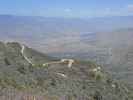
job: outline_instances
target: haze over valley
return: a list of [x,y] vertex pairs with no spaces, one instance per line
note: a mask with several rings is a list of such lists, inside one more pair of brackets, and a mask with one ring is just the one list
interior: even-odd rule
[[[39,51],[52,56],[62,58],[74,58],[79,59],[90,60],[98,63],[98,64],[106,66],[107,65],[106,69],[112,72],[116,77],[126,79],[124,80],[129,80],[133,82],[132,78],[131,77],[133,76],[132,72],[133,70],[132,66],[133,66],[132,60],[133,54],[132,52],[133,48],[133,16],[125,16],[103,17],[90,18],[82,19],[66,18],[46,17],[24,16],[4,15],[0,15],[0,39],[4,41],[16,41],[27,45]],[[129,76],[128,78],[124,77],[128,75]]]

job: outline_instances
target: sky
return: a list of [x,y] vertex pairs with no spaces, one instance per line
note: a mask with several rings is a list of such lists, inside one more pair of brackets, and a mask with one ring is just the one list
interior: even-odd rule
[[112,16],[124,16],[133,15],[133,0],[0,0],[0,14],[9,14],[14,15],[31,16],[37,16],[54,17],[79,17],[86,18],[91,17],[95,17]]

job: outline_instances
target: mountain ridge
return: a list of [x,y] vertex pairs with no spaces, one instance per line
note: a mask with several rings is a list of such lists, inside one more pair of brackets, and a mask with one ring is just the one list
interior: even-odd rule
[[[16,42],[10,43],[6,43],[0,42],[0,69],[1,67],[0,74],[0,88],[4,91],[1,91],[3,95],[0,95],[0,98],[5,98],[4,100],[11,96],[15,100],[21,100],[27,95],[33,100],[38,98],[42,98],[38,100],[43,100],[43,98],[47,98],[49,100],[103,100],[119,100],[117,99],[124,100],[132,100],[130,96],[128,95],[131,95],[128,88],[125,85],[114,79],[107,73],[104,70],[102,66],[98,65],[95,63],[87,61],[82,61],[74,60],[74,61],[70,68],[70,66],[68,66],[68,59],[59,60],[59,59],[52,58],[48,56],[38,54],[37,52],[25,46],[26,48],[25,52],[24,52],[28,58],[29,59],[34,63],[34,65],[30,64],[25,58],[23,55],[22,51],[21,44],[20,44]],[[30,94],[25,94],[24,90],[25,91],[30,91]],[[8,91],[13,91],[14,95],[11,95],[11,92],[5,92]],[[43,64],[48,64],[44,67]],[[18,94],[21,92],[23,95]],[[52,63],[54,62],[60,62],[58,63]],[[46,63],[48,62],[49,64]],[[14,92],[17,91],[19,92]]]

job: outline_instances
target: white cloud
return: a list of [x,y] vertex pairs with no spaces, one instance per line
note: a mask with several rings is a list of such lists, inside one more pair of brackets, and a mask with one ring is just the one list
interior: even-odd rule
[[73,10],[69,8],[67,8],[63,11],[67,12],[71,12]]
[[133,4],[130,4],[127,6],[128,10],[129,11],[133,11]]
[[101,10],[102,9],[97,10],[96,15],[97,16],[103,17],[104,16],[115,16],[119,15],[120,11],[119,11],[115,9],[111,8],[106,7],[108,8],[105,8]]
[[133,4],[129,4],[129,5],[124,6],[126,7],[116,8],[106,8],[103,10],[101,12],[103,16],[124,16],[133,15]]
[[112,12],[111,8],[105,8],[103,11],[105,15],[111,15],[112,13]]

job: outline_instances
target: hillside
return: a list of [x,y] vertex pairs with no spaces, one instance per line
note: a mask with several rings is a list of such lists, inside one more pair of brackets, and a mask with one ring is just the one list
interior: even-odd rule
[[102,68],[102,66],[96,64],[88,61],[84,61],[74,60],[70,67],[69,64],[69,60],[67,59],[62,60],[45,55],[34,50],[26,46],[15,42],[11,43],[6,43],[0,42],[0,84],[1,92],[0,99],[3,100],[9,100],[9,98],[13,99],[14,100],[27,100],[28,97],[31,100],[84,100],[131,100],[133,99],[129,96],[130,94],[130,90],[124,84],[113,78]]

